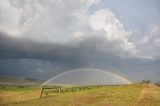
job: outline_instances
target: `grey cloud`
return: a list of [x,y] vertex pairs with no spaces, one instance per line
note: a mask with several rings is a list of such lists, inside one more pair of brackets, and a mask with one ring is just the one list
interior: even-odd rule
[[[59,57],[59,59],[76,57],[77,58],[86,55],[85,51],[86,52],[94,51],[97,55],[97,52],[107,54],[113,54],[121,56],[131,56],[136,55],[135,52],[137,51],[132,42],[129,42],[129,37],[130,33],[123,28],[123,24],[120,23],[111,10],[107,9],[98,10],[93,14],[87,14],[88,8],[91,4],[97,3],[98,0],[76,1],[69,0],[67,2],[63,0],[55,1],[56,0],[51,1],[37,0],[36,1],[26,0],[19,2],[20,0],[15,1],[7,0],[3,0],[0,4],[0,10],[4,10],[4,17],[6,17],[4,23],[0,25],[2,31],[6,32],[10,35],[15,36],[10,43],[11,46],[6,45],[3,49],[4,51],[0,54],[7,57],[7,52],[5,52],[5,48],[11,48],[7,50],[12,50],[12,54],[9,53],[10,56],[14,55],[15,51],[19,52],[19,57],[34,58],[48,59],[53,60]],[[81,33],[85,36],[79,38],[83,40],[80,42],[76,39],[72,39],[76,33]],[[102,18],[102,21],[98,21],[97,17]],[[0,39],[11,39],[7,37],[4,37]],[[9,5],[6,9],[3,4]],[[92,23],[89,22],[92,18],[97,20],[92,20]],[[14,14],[16,17],[11,18]],[[95,30],[97,26],[99,30]],[[74,40],[79,42],[76,44]],[[54,43],[56,42],[64,42],[62,43]],[[104,22],[105,24],[101,26]],[[12,11],[8,10],[12,9]],[[41,49],[37,48],[41,47]],[[76,52],[79,51],[80,53]]]
[[73,60],[77,59],[79,60],[88,58],[92,59],[93,58],[97,58],[97,56],[106,55],[106,54],[112,56],[117,56],[123,53],[119,47],[118,49],[117,45],[120,43],[118,42],[107,42],[104,37],[97,37],[99,36],[91,37],[87,37],[82,41],[78,43],[74,41],[75,40],[65,43],[53,43],[39,42],[27,39],[21,38],[15,38],[7,35],[3,33],[1,33],[0,36],[0,57],[3,58],[34,58],[50,60],[52,61],[61,60],[73,59]]
[[147,26],[146,27],[143,33],[136,38],[135,43],[137,48],[140,49],[143,54],[149,55],[153,57],[155,59],[159,60],[160,58],[159,51],[160,53],[160,26],[158,23],[157,25],[153,25]]
[[[46,43],[39,42],[35,42],[31,40],[18,38],[18,39],[16,38],[7,36],[1,33],[0,40],[1,40],[0,43],[0,48],[1,52],[0,55],[1,57],[10,58],[38,58],[47,59],[58,56],[61,52],[64,55],[62,50],[64,50],[64,51],[70,48],[66,46],[68,45]],[[54,56],[50,57],[51,53]]]
[[[159,79],[158,76],[160,74],[158,70],[160,68],[158,60],[156,61],[152,61],[143,59],[127,58],[120,57],[119,54],[124,53],[118,48],[116,48],[119,43],[113,42],[108,42],[102,37],[87,37],[82,41],[78,43],[73,41],[66,43],[49,43],[39,42],[22,38],[17,38],[11,37],[1,32],[0,37],[0,69],[1,67],[0,75],[18,75],[28,77],[36,78],[40,80],[45,80],[55,75],[71,69],[78,68],[85,68],[83,67],[92,68],[97,68],[111,71],[119,74],[123,76],[127,77],[133,81],[139,81],[145,79],[149,79],[155,81]],[[37,71],[39,69],[46,71],[42,73]],[[146,75],[141,78],[144,74]]]

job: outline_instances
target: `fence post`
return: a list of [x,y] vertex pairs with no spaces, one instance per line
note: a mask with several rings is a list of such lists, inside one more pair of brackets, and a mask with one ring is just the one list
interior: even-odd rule
[[42,86],[40,94],[40,98],[42,98],[43,92],[43,88]]
[[59,93],[61,93],[61,88],[59,88]]

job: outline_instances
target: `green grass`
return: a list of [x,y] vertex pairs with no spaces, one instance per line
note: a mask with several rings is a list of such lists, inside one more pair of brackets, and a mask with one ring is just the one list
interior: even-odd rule
[[49,94],[46,98],[45,96],[39,100],[40,88],[35,86],[33,87],[15,88],[0,88],[0,101],[1,105],[12,106],[160,106],[160,89],[157,87],[151,84],[133,84],[135,85],[115,86],[110,86],[96,87],[93,89],[80,90],[75,92],[54,93],[49,93]]

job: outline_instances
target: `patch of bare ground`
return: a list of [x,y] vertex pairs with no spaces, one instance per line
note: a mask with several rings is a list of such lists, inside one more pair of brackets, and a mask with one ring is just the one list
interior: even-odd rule
[[160,106],[160,88],[157,86],[153,84],[146,84],[142,90],[136,104],[136,106]]

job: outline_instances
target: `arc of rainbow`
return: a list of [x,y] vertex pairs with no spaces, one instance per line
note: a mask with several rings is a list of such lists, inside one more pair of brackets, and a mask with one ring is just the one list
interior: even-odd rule
[[55,76],[54,76],[48,80],[43,83],[42,85],[46,85],[48,82],[57,78],[64,75],[64,74],[77,71],[84,70],[92,70],[101,72],[109,74],[114,76],[115,77],[120,79],[124,81],[128,84],[132,84],[132,82],[127,79],[126,78],[121,76],[114,73],[113,73],[99,69],[85,68],[79,68],[77,69],[73,69],[69,71],[64,72]]

